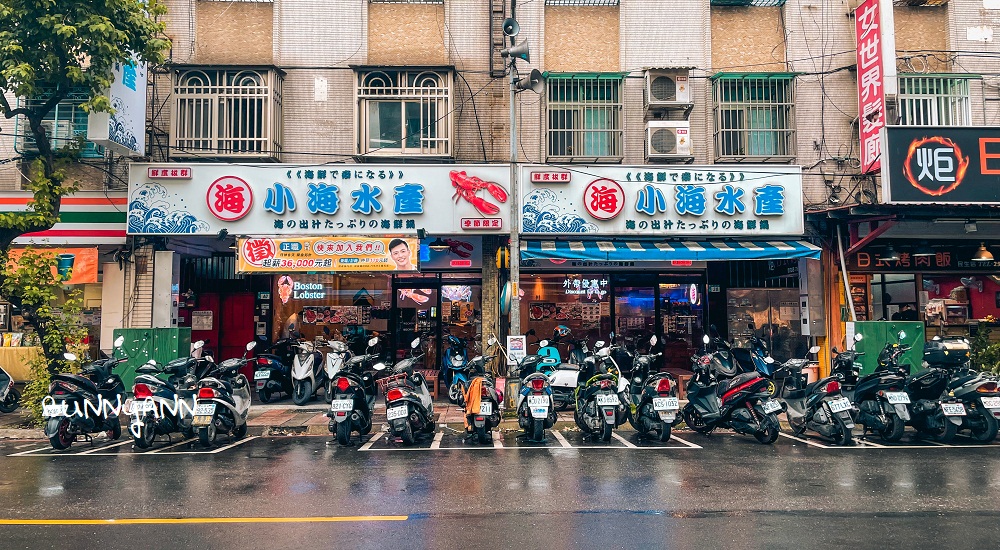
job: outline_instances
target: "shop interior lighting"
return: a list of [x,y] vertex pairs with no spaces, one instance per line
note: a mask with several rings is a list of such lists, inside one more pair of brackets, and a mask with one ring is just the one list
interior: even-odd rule
[[438,237],[429,245],[429,248],[436,251],[444,251],[449,249],[450,247],[444,240]]
[[982,241],[980,246],[971,259],[972,261],[981,262],[990,262],[994,260],[993,254],[985,247],[985,243]]
[[933,256],[936,254],[926,241],[921,241],[917,248],[912,252],[912,256],[917,257],[924,257]]
[[900,261],[900,257],[891,244],[886,249],[885,253],[882,257],[883,260],[890,261]]

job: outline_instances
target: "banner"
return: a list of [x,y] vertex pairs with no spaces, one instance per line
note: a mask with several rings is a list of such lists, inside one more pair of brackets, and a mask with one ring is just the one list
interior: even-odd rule
[[[63,284],[67,285],[93,283],[98,283],[98,248],[34,248],[32,252],[55,256],[56,264],[52,271],[53,277]],[[9,261],[15,265],[27,249],[19,248],[9,249],[8,255]]]
[[997,183],[1000,172],[1000,129],[987,127],[892,127],[886,127],[885,163],[883,162],[883,193],[885,203],[957,204],[1000,204],[1000,187]]
[[238,242],[238,272],[296,272],[319,271],[342,273],[347,272],[417,272],[419,253],[419,241],[415,238],[326,237],[263,238],[241,238]]

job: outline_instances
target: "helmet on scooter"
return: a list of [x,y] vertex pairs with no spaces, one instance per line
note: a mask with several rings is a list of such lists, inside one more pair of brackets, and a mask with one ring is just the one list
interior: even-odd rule
[[567,326],[563,325],[558,325],[553,332],[553,338],[565,338],[571,335],[571,330]]

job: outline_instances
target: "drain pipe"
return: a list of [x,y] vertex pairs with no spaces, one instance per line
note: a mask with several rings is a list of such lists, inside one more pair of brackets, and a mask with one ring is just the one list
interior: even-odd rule
[[838,223],[837,228],[837,232],[838,248],[840,259],[844,287],[845,293],[845,297],[852,322],[857,322],[856,313],[853,306],[853,301],[850,290],[849,279],[849,275],[847,270],[844,250],[842,242],[842,234],[841,227]]

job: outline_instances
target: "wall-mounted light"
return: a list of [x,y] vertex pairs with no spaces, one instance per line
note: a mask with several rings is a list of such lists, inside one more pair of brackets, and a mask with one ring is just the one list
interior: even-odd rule
[[891,244],[886,249],[884,254],[881,258],[882,260],[891,261],[899,261],[900,257],[898,251],[897,253]]
[[985,247],[985,243],[981,241],[981,245],[979,248],[974,254],[971,260],[977,262],[989,262],[994,260],[993,254]]
[[914,251],[911,255],[915,257],[922,257],[933,256],[936,254],[926,241],[921,241]]

